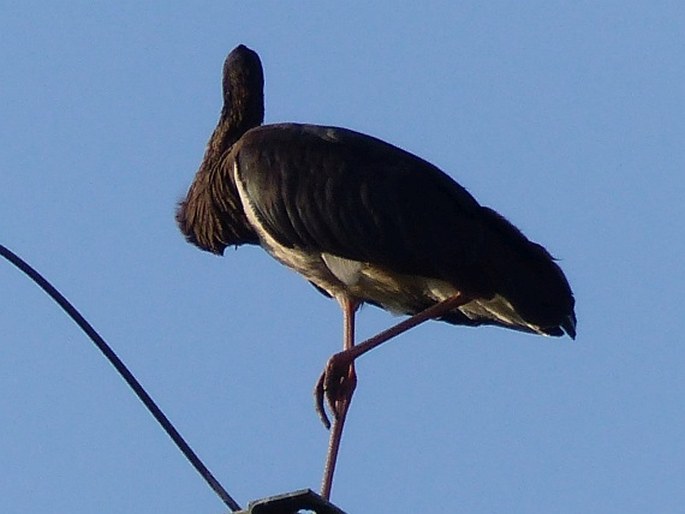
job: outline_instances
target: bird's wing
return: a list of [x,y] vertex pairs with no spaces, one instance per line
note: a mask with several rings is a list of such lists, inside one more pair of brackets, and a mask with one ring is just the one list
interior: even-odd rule
[[405,151],[374,138],[345,129],[307,125],[284,124],[257,127],[243,136],[233,152],[243,183],[261,223],[271,236],[284,246],[329,253],[349,259],[381,265],[400,273],[413,274],[449,280],[464,290],[482,294],[478,270],[479,250],[482,245],[481,207],[467,191],[433,165]]

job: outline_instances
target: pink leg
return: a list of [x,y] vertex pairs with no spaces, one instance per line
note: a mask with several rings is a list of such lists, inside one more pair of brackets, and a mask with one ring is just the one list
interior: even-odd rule
[[[328,452],[324,473],[321,496],[329,500],[335,467],[345,419],[357,381],[354,365],[354,360],[385,342],[430,319],[437,318],[454,309],[469,302],[470,299],[460,294],[456,295],[432,306],[382,332],[358,345],[354,345],[354,319],[358,303],[350,301],[342,302],[345,321],[345,331],[344,350],[332,356],[329,360],[315,387],[315,394],[317,411],[326,428],[331,428]],[[332,427],[325,411],[324,396],[334,417]]]
[[[322,483],[321,496],[325,499],[329,499],[345,420],[357,382],[354,362],[350,362],[345,371],[338,379],[335,397],[328,397],[335,415],[332,428],[323,410],[323,394],[318,394],[319,390],[323,391],[325,385],[320,377],[315,390],[317,401],[317,410],[324,415],[320,417],[326,426],[331,429],[327,454]],[[344,317],[344,351],[349,351],[354,347],[355,313],[358,307],[358,302],[346,298],[341,301]]]
[[352,363],[359,357],[391,339],[428,320],[437,318],[456,308],[469,302],[471,299],[461,294],[457,294],[410,317],[363,342],[333,355],[329,360],[322,374],[319,378],[315,391],[317,411],[324,425],[328,428],[330,423],[324,409],[324,395],[328,401],[329,407],[335,418],[337,414],[336,400],[340,395],[339,389],[344,386],[346,373]]

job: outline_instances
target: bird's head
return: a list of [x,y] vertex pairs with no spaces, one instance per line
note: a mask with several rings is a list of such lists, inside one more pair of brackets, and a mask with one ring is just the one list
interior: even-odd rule
[[238,138],[246,131],[262,124],[264,117],[264,97],[263,93],[264,81],[263,71],[260,59],[257,53],[243,45],[239,45],[229,53],[225,61],[223,69],[223,106],[221,114],[220,124],[227,125],[230,133]]

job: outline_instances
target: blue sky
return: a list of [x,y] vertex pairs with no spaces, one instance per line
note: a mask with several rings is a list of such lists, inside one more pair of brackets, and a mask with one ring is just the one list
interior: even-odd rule
[[[470,329],[430,322],[364,357],[358,365],[360,383],[351,409],[332,500],[349,512],[466,512],[477,513],[678,512],[685,502],[685,348],[680,334],[684,291],[685,83],[685,10],[680,2],[426,2],[411,8],[391,2],[219,2],[4,2],[0,19],[0,240],[34,265],[72,301],[114,347],[232,495],[243,502],[303,487],[318,489],[327,437],[312,408],[311,389],[328,356],[341,346],[341,318],[338,306],[256,248],[240,248],[219,259],[186,244],[174,225],[174,208],[193,178],[221,106],[220,75],[224,56],[240,42],[260,53],[266,73],[266,122],[299,121],[345,126],[380,137],[432,161],[558,257],[577,295],[578,341],[548,339],[491,328]],[[90,342],[49,299],[8,264],[0,264],[0,391],[0,509],[4,512],[223,512],[224,508]],[[359,337],[370,336],[398,319],[369,306],[359,316]]]

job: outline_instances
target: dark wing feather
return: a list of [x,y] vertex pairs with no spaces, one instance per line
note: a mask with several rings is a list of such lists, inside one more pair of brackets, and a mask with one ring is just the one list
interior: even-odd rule
[[483,241],[480,206],[468,192],[433,165],[405,151],[374,138],[345,129],[306,125],[284,124],[263,126],[253,129],[243,136],[234,154],[248,193],[264,227],[281,245],[335,254],[350,259],[377,264],[399,272],[449,280],[467,294],[492,295],[492,286],[478,268]]
[[[324,252],[385,267],[394,272],[446,280],[469,297],[486,299],[498,294],[507,299],[524,319],[551,335],[561,335],[561,326],[573,337],[575,332],[574,298],[564,274],[544,248],[530,241],[514,226],[493,210],[482,206],[463,188],[433,165],[407,152],[375,138],[345,129],[295,124],[259,126],[245,134],[232,152],[245,187],[263,227],[282,245],[312,252]],[[460,317],[452,322],[467,322]]]

